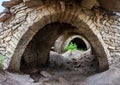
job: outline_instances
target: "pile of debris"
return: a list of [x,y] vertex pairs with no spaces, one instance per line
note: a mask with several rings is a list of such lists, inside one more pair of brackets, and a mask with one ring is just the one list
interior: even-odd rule
[[62,54],[59,54],[55,52],[51,51],[50,53],[49,62],[49,66],[52,67],[56,67],[54,68],[61,67],[73,70],[80,71],[82,73],[86,74],[90,72],[91,74],[91,72],[95,72],[96,70],[95,66],[94,65],[95,63],[94,62],[95,56],[93,55],[92,54],[90,49],[86,51],[75,50],[71,51],[68,51]]

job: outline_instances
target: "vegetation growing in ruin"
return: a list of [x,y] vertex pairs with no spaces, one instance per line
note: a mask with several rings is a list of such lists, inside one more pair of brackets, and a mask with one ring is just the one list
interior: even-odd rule
[[2,66],[3,62],[3,57],[0,53],[0,68],[2,68],[3,64]]
[[66,51],[68,51],[71,50],[69,51],[77,50],[77,46],[76,43],[74,43],[70,42],[69,44],[64,47],[65,52]]
[[64,51],[71,51],[75,50],[86,51],[86,48],[77,48],[77,44],[75,43],[70,42],[69,44],[64,47]]

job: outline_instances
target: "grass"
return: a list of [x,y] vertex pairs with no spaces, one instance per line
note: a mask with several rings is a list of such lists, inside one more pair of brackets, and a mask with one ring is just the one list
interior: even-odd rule
[[3,64],[3,57],[0,53],[0,70],[2,68]]

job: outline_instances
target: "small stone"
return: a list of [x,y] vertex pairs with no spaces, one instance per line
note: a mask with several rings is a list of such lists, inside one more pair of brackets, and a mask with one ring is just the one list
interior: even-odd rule
[[45,71],[41,71],[40,74],[45,77],[48,78],[46,77],[51,78],[52,76],[52,75]]
[[11,15],[9,14],[4,13],[0,15],[0,22],[4,22],[6,19],[10,18]]
[[23,0],[23,2],[27,2],[31,0]]
[[108,49],[113,50],[115,49],[115,47],[109,46]]
[[40,77],[39,82],[45,82],[49,81],[49,78],[41,78]]
[[59,82],[63,85],[69,85],[67,80],[61,77],[59,77]]

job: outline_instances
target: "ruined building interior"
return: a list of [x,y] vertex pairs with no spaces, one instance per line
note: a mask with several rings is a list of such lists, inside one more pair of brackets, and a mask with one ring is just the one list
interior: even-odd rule
[[[12,0],[8,1],[4,1],[1,5],[5,8],[3,12],[0,13],[0,58],[3,58],[1,69],[2,70],[0,77],[0,82],[3,85],[120,85],[119,81],[120,79],[120,19],[120,0]],[[8,80],[2,81],[3,77],[3,76]],[[2,72],[5,74],[7,75],[3,75]]]

